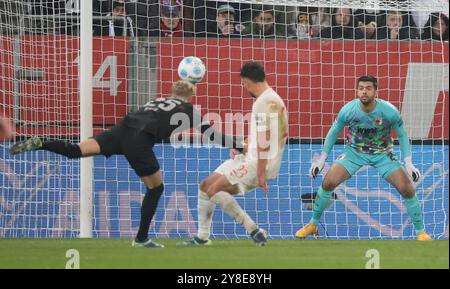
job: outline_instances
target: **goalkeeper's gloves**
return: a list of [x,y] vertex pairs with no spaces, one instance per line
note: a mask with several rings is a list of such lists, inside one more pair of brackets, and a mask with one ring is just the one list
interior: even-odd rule
[[405,158],[404,159],[405,167],[407,172],[414,182],[418,182],[419,181],[421,177],[421,173],[420,172],[412,163],[412,159],[411,157],[407,157]]
[[310,177],[315,178],[322,170],[324,168],[325,162],[328,156],[327,153],[323,152],[322,152],[319,158],[312,163],[309,174],[310,174]]

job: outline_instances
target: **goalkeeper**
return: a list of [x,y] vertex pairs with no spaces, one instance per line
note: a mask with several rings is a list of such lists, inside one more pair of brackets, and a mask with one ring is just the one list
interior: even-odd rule
[[[357,172],[363,166],[369,165],[375,167],[383,178],[396,188],[402,197],[402,201],[412,221],[418,240],[431,240],[430,236],[425,232],[420,203],[416,195],[414,187],[407,174],[416,182],[420,179],[421,175],[419,170],[412,164],[411,152],[409,144],[409,139],[403,125],[402,119],[399,112],[391,103],[377,98],[377,79],[372,76],[362,76],[358,79],[357,94],[359,98],[347,103],[340,111],[333,125],[328,133],[319,159],[313,162],[310,171],[310,176],[314,178],[320,173],[323,168],[328,155],[338,136],[344,126],[348,125],[347,140],[348,144],[343,153],[339,156],[325,176],[315,201],[311,220],[307,225],[295,233],[296,238],[305,238],[310,235],[315,235],[318,231],[317,224],[323,212],[327,208],[334,189]],[[393,146],[393,141],[391,137],[391,127],[397,133],[399,140],[402,155],[405,165],[406,173],[392,150]]]
[[160,98],[149,102],[137,111],[129,113],[116,125],[109,130],[88,140],[82,141],[79,145],[60,140],[41,141],[39,137],[33,137],[22,142],[17,143],[9,149],[12,155],[32,150],[45,150],[60,154],[72,159],[97,155],[108,157],[112,155],[124,155],[131,166],[148,188],[142,203],[140,224],[138,233],[132,244],[135,247],[164,247],[148,238],[149,227],[164,189],[158,161],[153,151],[153,145],[171,136],[174,131],[180,132],[195,127],[215,142],[228,145],[232,148],[242,150],[237,148],[235,140],[213,129],[208,122],[201,122],[201,116],[189,101],[191,96],[195,93],[195,86],[189,82],[181,80],[174,83],[172,87],[172,97],[166,98]]

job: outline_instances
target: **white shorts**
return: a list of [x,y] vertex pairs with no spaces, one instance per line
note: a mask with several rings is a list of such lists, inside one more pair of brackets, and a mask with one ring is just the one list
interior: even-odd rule
[[214,172],[225,176],[230,183],[237,186],[238,190],[238,194],[243,194],[254,189],[258,187],[257,168],[257,160],[248,160],[245,155],[239,154],[234,159],[230,159],[221,164]]
[[243,194],[257,187],[258,186],[257,171],[257,161],[253,160],[247,160],[244,155],[241,154],[234,157],[236,158],[227,160],[220,165],[214,172],[225,176],[230,183],[230,184],[238,186],[238,193]]

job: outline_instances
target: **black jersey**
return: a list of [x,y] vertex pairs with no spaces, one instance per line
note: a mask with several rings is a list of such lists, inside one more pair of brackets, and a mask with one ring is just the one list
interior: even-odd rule
[[136,112],[132,112],[125,116],[123,120],[124,125],[144,131],[154,136],[156,141],[160,141],[169,137],[175,129],[184,130],[191,128],[198,124],[200,127],[201,119],[200,113],[194,108],[192,104],[176,98],[171,97],[169,98],[159,98],[148,102]]
[[192,104],[177,98],[171,97],[167,98],[160,98],[150,101],[137,111],[132,112],[125,116],[122,122],[125,126],[137,129],[152,135],[156,142],[159,142],[170,137],[174,131],[179,132],[193,128],[197,129],[202,133],[207,133],[214,141],[223,145],[232,144],[232,148],[236,148],[242,151],[241,146],[236,145],[236,140],[228,137],[213,129],[208,121],[203,120],[198,110],[194,108]]

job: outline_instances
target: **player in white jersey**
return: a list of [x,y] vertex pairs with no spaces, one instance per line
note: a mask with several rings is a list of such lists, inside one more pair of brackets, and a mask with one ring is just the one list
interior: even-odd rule
[[268,192],[267,180],[275,179],[278,175],[287,137],[288,124],[286,108],[281,98],[266,82],[264,69],[259,63],[249,62],[242,67],[240,75],[244,86],[251,96],[256,99],[253,105],[249,131],[249,136],[244,143],[244,151],[241,155],[238,150],[234,149],[230,152],[230,158],[221,165],[205,180],[200,185],[198,204],[198,218],[199,226],[197,236],[190,240],[178,243],[179,246],[196,245],[211,245],[210,234],[213,213],[216,205],[221,206],[223,210],[245,228],[257,245],[262,246],[267,242],[267,232],[260,228],[238,204],[233,195],[242,194],[259,187],[265,192]]

